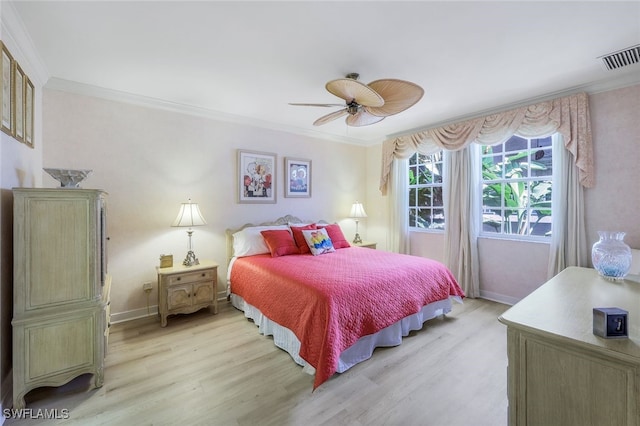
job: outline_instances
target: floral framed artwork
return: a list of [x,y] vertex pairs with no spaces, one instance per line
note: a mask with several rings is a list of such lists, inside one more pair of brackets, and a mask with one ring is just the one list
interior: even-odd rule
[[311,160],[291,158],[285,158],[285,171],[287,175],[287,179],[285,183],[285,197],[296,197],[307,198],[311,197]]
[[14,113],[13,90],[13,58],[4,44],[0,40],[0,65],[1,81],[2,85],[0,95],[1,95],[0,110],[0,129],[9,135],[13,136],[14,130]]
[[238,203],[276,203],[276,165],[277,155],[272,153],[257,152],[242,150],[238,150]]

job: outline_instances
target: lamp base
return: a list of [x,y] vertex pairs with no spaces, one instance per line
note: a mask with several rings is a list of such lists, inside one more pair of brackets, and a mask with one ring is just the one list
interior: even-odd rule
[[186,266],[190,266],[199,265],[199,261],[196,257],[194,252],[190,250],[187,254],[185,260],[183,261],[183,265]]
[[357,233],[356,232],[355,237],[353,241],[354,244],[358,244],[362,243],[362,240],[359,234]]

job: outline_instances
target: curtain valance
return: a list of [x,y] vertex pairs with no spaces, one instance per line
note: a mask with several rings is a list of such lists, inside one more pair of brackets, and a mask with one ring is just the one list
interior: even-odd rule
[[592,137],[587,93],[580,93],[573,95],[559,98],[478,118],[429,129],[385,141],[383,145],[380,187],[382,194],[386,195],[391,166],[394,158],[408,158],[415,153],[431,154],[442,150],[460,150],[472,142],[487,145],[502,143],[515,134],[526,138],[545,137],[557,132],[563,135],[565,148],[573,154],[581,185],[588,188],[593,187],[594,182]]

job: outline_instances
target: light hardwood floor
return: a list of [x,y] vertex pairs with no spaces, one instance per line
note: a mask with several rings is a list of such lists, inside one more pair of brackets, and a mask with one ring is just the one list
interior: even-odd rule
[[[218,315],[212,316],[207,311],[170,317],[166,328],[160,328],[158,318],[149,318],[112,326],[103,388],[88,391],[89,377],[82,376],[59,388],[39,388],[26,395],[27,409],[69,409],[69,419],[50,423],[92,425],[394,425],[498,426],[507,425],[506,328],[496,320],[509,306],[480,299],[466,299],[463,305],[454,303],[453,311],[445,317],[429,320],[421,330],[411,333],[399,347],[377,349],[372,358],[331,379],[312,392],[313,378],[296,365],[287,353],[275,347],[271,338],[260,335],[256,326],[226,302],[220,303]],[[42,421],[6,419],[5,425],[43,424]]]

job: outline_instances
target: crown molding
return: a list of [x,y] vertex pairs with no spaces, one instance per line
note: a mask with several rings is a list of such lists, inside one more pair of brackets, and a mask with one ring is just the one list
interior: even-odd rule
[[194,116],[236,124],[295,134],[312,138],[354,145],[367,146],[372,144],[360,139],[330,135],[320,132],[272,123],[264,121],[193,106],[129,93],[53,77],[49,79],[43,88],[120,102]]
[[[640,84],[640,72],[630,72],[613,78],[604,79],[554,92],[535,97],[529,98],[525,100],[492,108],[466,115],[460,116],[409,130],[388,135],[386,139],[391,139],[409,135],[420,132],[453,124],[488,116],[494,114],[531,105],[561,97],[567,96],[582,92],[592,95],[593,94],[615,90]],[[633,67],[640,69],[640,65],[633,65]]]

